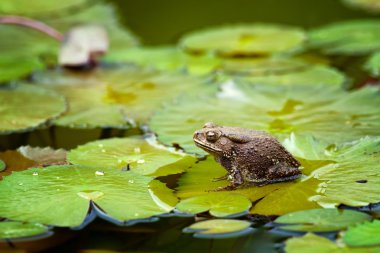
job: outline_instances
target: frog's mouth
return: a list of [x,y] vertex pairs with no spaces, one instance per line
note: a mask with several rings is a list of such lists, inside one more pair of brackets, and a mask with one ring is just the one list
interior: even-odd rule
[[211,153],[222,153],[222,150],[217,148],[213,148],[204,144],[204,143],[196,139],[194,139],[194,141],[196,145],[197,146]]

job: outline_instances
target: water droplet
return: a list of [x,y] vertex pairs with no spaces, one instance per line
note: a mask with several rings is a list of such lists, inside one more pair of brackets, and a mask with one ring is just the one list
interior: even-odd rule
[[135,218],[136,217],[139,216],[139,213],[134,213]]
[[145,161],[144,159],[139,159],[141,160],[137,160],[137,163],[141,164],[146,162]]
[[59,175],[58,177],[57,175],[56,179],[60,179]]
[[37,172],[33,172],[33,176],[38,176],[40,174]]
[[128,180],[129,183],[133,184],[134,182],[134,180]]
[[118,159],[117,161],[120,165],[123,161],[122,159]]
[[101,152],[103,152],[103,153],[107,151],[104,149],[102,149]]
[[103,148],[105,146],[102,144],[98,144],[98,147]]
[[102,171],[96,171],[95,174],[97,176],[103,176],[106,174]]
[[134,148],[134,152],[137,153],[141,153],[141,149],[139,147],[135,147],[137,148]]
[[23,184],[24,183],[19,183],[18,185],[22,186]]

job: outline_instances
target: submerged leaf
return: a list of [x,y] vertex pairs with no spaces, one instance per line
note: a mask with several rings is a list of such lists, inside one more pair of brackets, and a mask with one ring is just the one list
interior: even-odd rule
[[64,97],[56,93],[40,87],[29,85],[19,85],[0,89],[0,110],[1,114],[0,123],[0,134],[6,134],[16,132],[24,132],[37,127],[57,117],[66,111],[66,105]]
[[309,35],[311,47],[320,49],[325,53],[330,54],[361,55],[370,53],[380,49],[380,45],[378,42],[380,38],[380,20],[356,20],[344,21],[331,24],[310,31]]
[[59,149],[55,150],[50,147],[43,147],[45,148],[37,147],[26,146],[22,146],[18,148],[18,152],[22,154],[25,157],[31,160],[36,162],[40,165],[46,166],[47,165],[62,164],[66,163],[66,159],[67,151],[63,149]]
[[4,221],[0,222],[0,239],[8,239],[21,238],[34,236],[43,234],[47,233],[49,229],[45,226],[41,224],[35,223],[25,223],[13,221]]
[[251,206],[251,202],[245,197],[239,194],[230,193],[226,192],[212,192],[205,195],[198,196],[186,199],[181,201],[176,207],[181,212],[196,214],[208,211],[210,212],[210,214],[216,217],[224,217],[229,216],[247,211]]
[[285,215],[281,216],[275,220],[275,223],[279,224],[281,229],[295,231],[310,231],[321,232],[336,231],[347,228],[352,225],[357,224],[368,220],[372,218],[368,214],[352,210],[324,209],[311,209],[313,210],[308,210],[289,213]]
[[300,48],[306,37],[302,29],[294,27],[288,26],[269,24],[250,24],[242,25],[236,25],[211,28],[199,31],[195,31],[184,36],[180,42],[182,47],[187,51],[194,53],[199,53],[212,52],[224,56],[236,56],[265,55],[288,51],[293,51]]
[[[144,176],[128,171],[123,171],[101,167],[83,167],[75,165],[69,166],[53,166],[42,168],[36,168],[14,173],[4,178],[0,183],[0,203],[0,216],[16,220],[28,222],[34,222],[58,226],[80,226],[88,213],[90,201],[94,203],[111,218],[120,221],[126,221],[136,219],[141,219],[168,212],[168,203],[164,208],[162,204],[157,205],[157,198],[149,188],[152,178]],[[25,205],[29,208],[24,209]]]
[[[176,162],[183,158],[183,155],[177,153],[171,152],[163,147],[159,148],[152,145],[146,140],[141,138],[111,138],[113,139],[100,140],[88,143],[70,151],[68,155],[68,161],[74,164],[90,166],[94,166],[119,169],[130,170],[143,175],[153,175],[162,167]],[[167,170],[167,174],[171,174],[171,171]]]
[[251,224],[250,222],[241,220],[223,219],[215,219],[213,220],[208,220],[195,223],[188,227],[183,230],[186,233],[195,233],[193,237],[200,238],[229,238],[233,237],[242,236],[252,232],[254,229],[250,228]]
[[[244,83],[227,82],[222,86],[223,90],[216,96],[205,96],[201,97],[189,96],[183,97],[178,101],[160,110],[151,118],[150,129],[157,134],[160,141],[168,145],[176,143],[189,152],[196,153],[205,153],[193,145],[192,135],[194,131],[202,127],[205,122],[213,122],[219,125],[236,126],[267,131],[280,139],[284,139],[292,132],[305,135],[312,135],[320,140],[324,140],[330,143],[349,141],[357,139],[367,135],[374,136],[380,134],[380,92],[378,88],[368,87],[352,92],[348,92],[338,88],[318,86],[307,87],[303,86],[263,86]],[[175,126],[171,122],[176,122]]]
[[343,240],[348,246],[355,247],[359,247],[363,246],[364,247],[380,245],[380,239],[377,235],[379,234],[380,230],[380,222],[379,220],[375,220],[371,222],[369,222],[369,221],[349,227],[347,231],[345,233],[344,231]]

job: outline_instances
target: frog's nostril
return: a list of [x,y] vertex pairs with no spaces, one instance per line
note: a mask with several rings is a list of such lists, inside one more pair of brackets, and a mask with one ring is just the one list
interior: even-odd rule
[[198,138],[203,134],[201,132],[197,131],[196,131],[193,136],[194,138]]

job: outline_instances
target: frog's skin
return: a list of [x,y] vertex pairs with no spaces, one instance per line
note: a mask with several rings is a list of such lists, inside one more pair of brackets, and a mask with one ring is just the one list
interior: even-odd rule
[[219,126],[212,123],[206,123],[202,129],[195,132],[193,138],[196,145],[214,156],[216,161],[222,165],[227,171],[227,175],[219,179],[224,179],[228,178],[232,183],[222,189],[234,189],[241,186],[248,185],[252,185],[260,186],[273,183],[294,180],[301,176],[301,172],[298,168],[300,164],[281,144],[280,142],[266,132],[247,129],[236,127]]

